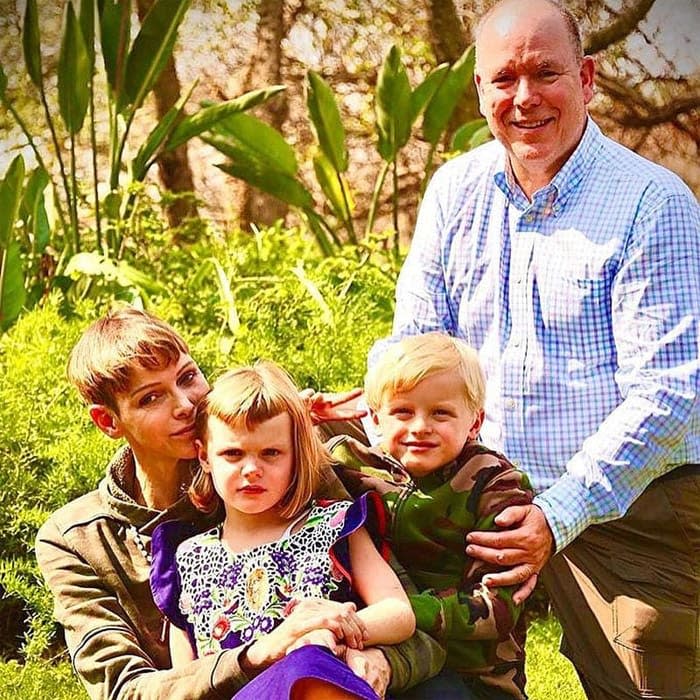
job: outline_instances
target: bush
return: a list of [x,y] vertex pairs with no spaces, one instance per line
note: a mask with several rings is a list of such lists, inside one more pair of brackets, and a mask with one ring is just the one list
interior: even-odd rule
[[[221,369],[262,358],[274,359],[290,371],[300,385],[336,391],[362,383],[367,353],[374,340],[390,331],[395,270],[378,248],[347,248],[326,259],[296,231],[272,227],[253,236],[233,236],[228,242],[212,232],[200,243],[186,249],[163,246],[159,256],[144,255],[142,271],[159,281],[164,291],[149,300],[149,309],[182,331],[196,359],[210,377]],[[0,617],[5,647],[0,653],[4,657],[17,657],[22,644],[24,656],[34,658],[46,652],[54,633],[50,596],[41,583],[32,551],[36,530],[54,509],[96,486],[116,445],[93,427],[77,395],[64,377],[68,353],[85,327],[108,309],[109,298],[79,301],[71,308],[57,292],[23,316],[0,340],[0,481],[0,516],[5,526],[0,536]],[[232,307],[239,324],[232,323]]]

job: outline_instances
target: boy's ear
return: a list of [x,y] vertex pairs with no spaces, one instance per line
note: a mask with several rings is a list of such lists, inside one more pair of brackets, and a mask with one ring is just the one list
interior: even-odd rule
[[375,432],[379,437],[381,434],[381,429],[379,423],[379,417],[377,411],[371,408],[368,408],[369,415],[371,418],[372,422],[376,428]]
[[115,415],[112,410],[101,404],[93,404],[89,406],[89,414],[93,422],[99,430],[109,437],[114,439],[122,437],[123,433],[119,420]]
[[477,412],[473,423],[470,429],[468,436],[469,440],[476,440],[479,434],[481,427],[483,423],[485,413],[483,409]]
[[195,445],[197,452],[197,458],[203,471],[206,472],[211,472],[207,454],[206,446],[201,440],[197,439],[195,441]]

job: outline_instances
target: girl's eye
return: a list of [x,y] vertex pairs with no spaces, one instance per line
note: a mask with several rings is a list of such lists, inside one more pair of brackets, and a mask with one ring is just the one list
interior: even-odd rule
[[275,448],[268,448],[264,450],[263,451],[263,456],[267,457],[268,458],[273,458],[278,456],[282,453],[279,449]]

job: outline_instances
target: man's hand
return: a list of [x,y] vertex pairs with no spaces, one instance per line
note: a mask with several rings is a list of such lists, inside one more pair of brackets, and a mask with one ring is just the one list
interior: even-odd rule
[[512,598],[516,604],[522,603],[535,588],[538,574],[551,556],[554,542],[552,534],[542,510],[533,504],[522,506],[512,506],[504,509],[495,519],[495,524],[504,530],[486,532],[474,531],[467,535],[467,555],[492,564],[511,567],[507,570],[489,574],[484,577],[484,583],[490,587],[496,587],[522,584]]
[[327,394],[316,392],[312,389],[306,389],[300,392],[301,398],[305,401],[311,416],[312,421],[316,426],[320,423],[331,421],[345,421],[362,418],[366,415],[368,411],[356,409],[357,400],[362,394],[362,388],[357,388],[348,392],[333,394]]
[[351,670],[357,675],[365,680],[375,691],[380,698],[384,698],[391,678],[391,670],[388,662],[382,651],[374,646],[370,648],[362,650],[347,648],[345,655],[345,661]]

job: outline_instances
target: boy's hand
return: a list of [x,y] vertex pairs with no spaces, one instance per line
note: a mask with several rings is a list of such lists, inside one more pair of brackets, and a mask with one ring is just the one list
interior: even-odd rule
[[491,588],[521,584],[512,599],[517,604],[522,603],[534,589],[539,571],[543,568],[553,552],[554,539],[543,512],[534,504],[522,506],[512,506],[504,509],[495,519],[495,524],[504,530],[486,532],[478,531],[470,532],[467,536],[467,555],[492,564],[511,568],[504,571],[488,574],[484,579],[484,583]]
[[300,395],[308,407],[312,421],[316,425],[320,423],[331,421],[345,421],[362,418],[368,413],[364,410],[357,410],[356,401],[362,394],[362,388],[357,388],[348,392],[332,394],[326,394],[309,389],[301,390]]

